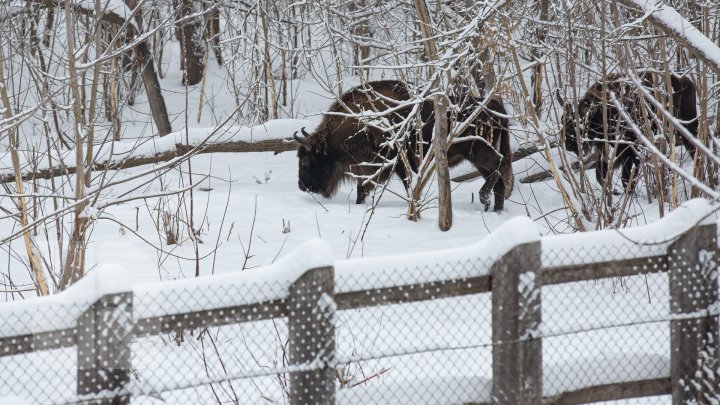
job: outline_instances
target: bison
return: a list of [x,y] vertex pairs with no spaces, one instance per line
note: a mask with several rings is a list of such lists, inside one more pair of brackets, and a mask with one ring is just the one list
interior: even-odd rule
[[[400,124],[408,119],[413,109],[409,87],[405,82],[392,80],[370,82],[347,91],[330,108],[317,128],[311,134],[302,129],[302,137],[296,132],[293,136],[298,143],[299,175],[298,185],[301,190],[320,194],[329,199],[335,194],[341,182],[357,178],[357,204],[363,203],[375,184],[387,181],[394,171],[408,188],[406,165],[398,161],[397,150],[404,150],[406,161],[413,171],[417,171],[419,162],[417,150],[426,152],[431,141],[434,125],[434,104],[430,101],[424,101],[419,107],[419,123],[405,139],[404,149],[392,147],[387,144],[388,134],[382,128]],[[488,210],[490,190],[495,194],[494,211],[502,211],[505,200],[511,194],[513,183],[508,127],[505,110],[501,102],[490,100],[487,105],[456,140],[447,150],[448,162],[451,167],[468,159],[487,180],[480,191],[480,200]],[[377,171],[378,165],[392,161],[396,162],[381,172],[375,182],[364,182],[361,178],[371,176]],[[471,118],[472,109],[464,109],[456,118],[458,123]],[[382,125],[374,125],[366,119],[360,117],[374,114],[375,120],[383,120]]]
[[[600,185],[604,183],[609,167],[609,150],[616,147],[615,152],[614,167],[622,167],[621,178],[624,189],[632,189],[631,178],[634,167],[639,167],[640,159],[636,145],[638,141],[636,135],[621,118],[619,112],[613,103],[607,103],[608,144],[606,149],[603,122],[602,94],[603,88],[602,82],[597,82],[591,86],[579,101],[576,110],[557,93],[559,100],[563,106],[562,124],[560,139],[568,150],[578,155],[581,147],[584,154],[595,153],[596,165],[596,178]],[[672,99],[672,113],[693,136],[697,135],[698,126],[696,102],[696,91],[694,83],[688,78],[671,74],[672,97],[666,97],[668,105]],[[642,94],[626,76],[611,73],[606,79],[608,90],[614,92],[625,110],[636,123],[646,122],[640,105]],[[639,77],[642,84],[649,89],[657,88],[664,89],[661,83],[661,74],[650,72],[643,72]],[[694,146],[679,134],[675,140],[681,140],[690,154],[694,153]],[[661,115],[653,109],[648,112],[652,133],[656,132],[657,125],[651,114]],[[576,112],[580,122],[576,122]]]

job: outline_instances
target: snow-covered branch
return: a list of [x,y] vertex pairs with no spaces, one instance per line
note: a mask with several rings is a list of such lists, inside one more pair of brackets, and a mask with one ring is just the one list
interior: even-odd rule
[[720,74],[720,47],[714,43],[687,20],[680,15],[676,10],[660,1],[652,0],[620,0],[620,2],[629,7],[638,8],[647,15],[647,20],[667,34],[674,38],[678,43],[687,48],[690,53],[704,62],[717,73]]

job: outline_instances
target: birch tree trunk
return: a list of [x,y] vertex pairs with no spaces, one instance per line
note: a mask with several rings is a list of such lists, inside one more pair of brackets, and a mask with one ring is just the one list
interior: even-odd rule
[[[18,149],[18,135],[15,129],[11,127],[7,132],[8,136],[12,163],[15,175],[16,191],[18,195],[17,202],[17,206],[19,213],[21,227],[25,227],[29,224],[26,202],[23,196],[24,192],[24,187],[21,173]],[[23,238],[31,270],[38,295],[44,296],[49,294],[48,286],[46,280],[42,264],[35,248],[30,228],[23,233]],[[4,63],[5,59],[4,52],[0,46],[0,99],[3,101],[0,110],[4,110],[5,117],[8,121],[12,120],[13,112],[5,82]]]

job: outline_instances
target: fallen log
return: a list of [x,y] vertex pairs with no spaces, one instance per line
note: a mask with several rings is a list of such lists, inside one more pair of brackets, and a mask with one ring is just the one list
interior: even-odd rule
[[[520,148],[513,152],[512,157],[512,161],[514,162],[529,156],[538,152],[541,150],[539,146],[534,144],[530,146]],[[455,182],[461,182],[471,180],[481,176],[478,171],[474,171],[453,178],[452,181]],[[550,148],[555,148],[558,144],[554,141],[549,144]]]
[[[297,143],[292,138],[272,139],[253,142],[231,141],[215,144],[205,144],[197,150],[197,154],[206,153],[229,152],[235,153],[248,152],[272,152],[276,154],[297,149]],[[165,162],[193,151],[196,147],[189,145],[177,144],[174,149],[163,152],[150,156],[129,157],[116,160],[111,159],[95,163],[92,168],[93,171],[125,169],[150,164]],[[21,175],[23,181],[29,181],[48,178],[76,174],[76,167],[56,166],[51,168],[43,169]],[[8,183],[16,181],[14,173],[0,174],[0,183]]]
[[[552,178],[552,173],[548,170],[546,171],[540,172],[526,177],[520,180],[520,183],[526,184],[531,183],[542,181],[547,179]],[[577,171],[581,168],[579,160],[570,164],[570,171]],[[595,160],[590,160],[583,165],[583,169],[590,169],[595,167]],[[559,170],[561,172],[565,170],[565,166],[561,166]]]

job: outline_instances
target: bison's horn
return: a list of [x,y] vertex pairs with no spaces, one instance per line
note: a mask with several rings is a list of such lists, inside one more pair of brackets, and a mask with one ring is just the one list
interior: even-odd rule
[[310,134],[305,131],[305,127],[303,127],[302,126],[301,131],[304,137],[308,137]]
[[312,147],[309,142],[305,139],[298,136],[297,131],[293,134],[293,137],[298,143],[304,147],[309,151],[313,148]]

